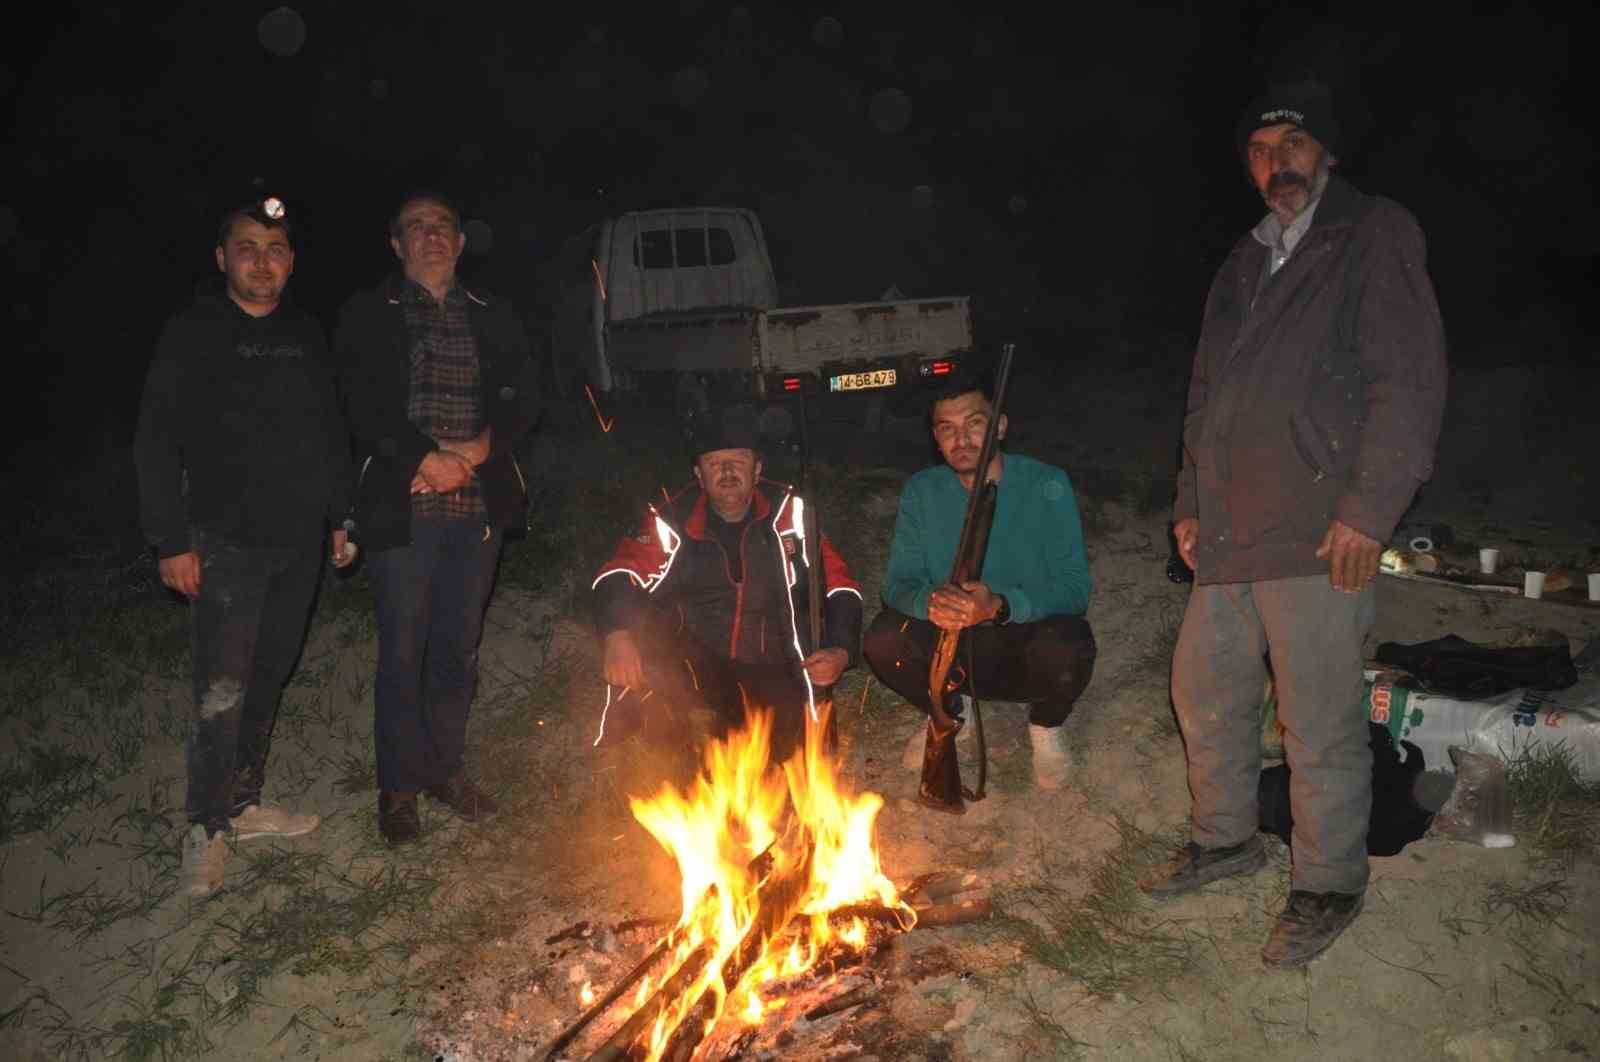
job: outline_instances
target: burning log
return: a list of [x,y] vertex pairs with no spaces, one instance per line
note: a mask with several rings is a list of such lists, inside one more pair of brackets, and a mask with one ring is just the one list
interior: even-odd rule
[[653,918],[637,918],[620,921],[612,927],[612,932],[619,936],[640,931],[665,928],[673,924],[671,919]]
[[[606,932],[605,924],[596,925],[587,920],[583,920],[571,925],[543,939],[547,946],[571,940],[588,941],[597,936],[603,937]],[[621,921],[610,927],[610,934],[617,936],[643,931],[667,928],[673,924],[673,920],[661,918],[635,918]]]
[[671,1062],[687,1062],[710,1029],[728,993],[732,991],[754,963],[760,959],[769,941],[779,933],[798,911],[809,887],[812,851],[808,846],[802,860],[779,880],[766,882],[760,892],[761,906],[755,918],[723,965],[721,972],[723,992],[715,992],[708,987],[670,1036],[661,1056]]
[[577,939],[586,939],[592,935],[592,927],[589,921],[585,920],[576,923],[544,939],[545,946],[552,945],[563,941]]
[[[724,984],[730,990],[748,965],[760,955],[760,945],[790,920],[809,882],[810,860],[808,850],[805,861],[778,880],[764,880],[758,890],[761,905],[756,919],[722,969]],[[588,1062],[617,1062],[628,1057],[636,1042],[651,1028],[659,1015],[692,988],[714,955],[714,947],[708,942],[695,949],[640,1007],[633,1013],[591,1057]],[[670,936],[622,982],[608,993],[607,1007],[674,944]],[[771,846],[750,864],[751,873],[765,872],[773,863]],[[586,1015],[575,1028],[568,1031],[546,1057],[551,1059],[592,1016]],[[745,958],[744,953],[753,938],[756,948]],[[744,957],[737,974],[730,971]],[[707,1014],[697,1027],[715,1015]],[[693,1014],[683,1024],[696,1020]],[[755,935],[765,927],[764,935]]]
[[835,924],[846,924],[855,919],[894,925],[904,932],[917,928],[932,928],[977,923],[992,918],[992,902],[986,898],[974,898],[955,903],[939,904],[910,908],[915,914],[915,924],[909,924],[903,910],[879,904],[858,904],[838,908],[829,913],[829,922]]
[[901,898],[909,903],[916,896],[932,902],[948,900],[964,892],[973,891],[982,887],[976,872],[955,870],[951,871],[937,871],[922,875],[912,881],[902,893]]
[[992,902],[987,898],[967,900],[958,903],[937,905],[917,909],[917,927],[939,927],[974,923],[989,920],[992,916]]
[[703,944],[689,955],[679,967],[612,1035],[590,1058],[587,1062],[621,1062],[629,1057],[636,1041],[646,1034],[662,1011],[693,984],[713,956],[714,950],[709,943]]
[[658,961],[666,956],[672,944],[671,936],[663,940],[623,978],[589,1008],[554,1041],[544,1057],[547,1062],[553,1062],[570,1042],[599,1015],[612,1005]]
[[[597,1017],[611,1006],[635,983],[681,942],[679,931],[674,929],[613,987],[561,1033],[548,1049],[544,1057],[546,1062],[554,1062],[562,1050]],[[774,860],[773,846],[769,845],[747,865],[747,872],[755,879],[770,872]],[[619,934],[666,924],[659,919],[635,919],[618,923],[613,931]],[[714,900],[714,889],[701,900],[703,904]],[[569,930],[555,936],[552,940],[565,936]],[[701,959],[697,970],[704,965],[705,959]],[[587,927],[587,922],[579,922],[579,926]],[[687,959],[683,967],[690,965]]]
[[823,1018],[866,1003],[875,1001],[879,994],[875,985],[863,985],[817,1005],[806,1011],[803,1016],[809,1022],[819,1021]]
[[845,926],[856,920],[893,925],[902,931],[909,931],[914,925],[901,909],[874,903],[865,903],[843,906],[828,912],[828,920],[831,926]]

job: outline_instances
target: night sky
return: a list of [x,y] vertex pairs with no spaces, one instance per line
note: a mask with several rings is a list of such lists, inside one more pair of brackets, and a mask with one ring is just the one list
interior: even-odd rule
[[47,5],[8,27],[0,76],[13,127],[0,189],[0,262],[14,274],[1,305],[15,365],[32,366],[42,391],[27,435],[49,430],[126,432],[160,322],[205,278],[221,211],[265,192],[285,198],[298,226],[294,297],[329,324],[342,299],[393,266],[383,224],[398,192],[433,185],[457,195],[493,237],[463,263],[468,276],[515,301],[536,335],[548,313],[549,263],[564,242],[612,211],[669,205],[742,204],[761,213],[786,303],[874,299],[893,283],[909,295],[972,294],[982,344],[1018,337],[1057,357],[1092,357],[1113,338],[1154,344],[1183,373],[1208,281],[1230,245],[1263,211],[1244,181],[1230,138],[1238,114],[1267,78],[1309,71],[1330,85],[1350,143],[1341,170],[1365,190],[1394,197],[1420,217],[1456,362],[1590,358],[1577,315],[1591,299],[1596,233],[1593,139],[1570,85],[1574,31],[1559,7],[1494,16],[1415,14],[1427,5],[1310,9],[1261,4],[1114,5],[886,4],[805,7],[689,1],[648,5],[304,2],[273,12],[272,4]]

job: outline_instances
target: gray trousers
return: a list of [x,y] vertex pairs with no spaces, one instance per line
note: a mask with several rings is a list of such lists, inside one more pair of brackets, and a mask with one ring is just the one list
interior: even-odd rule
[[1257,791],[1261,760],[1261,708],[1269,658],[1291,777],[1293,890],[1358,893],[1368,882],[1366,839],[1370,813],[1372,758],[1362,706],[1363,644],[1374,618],[1375,592],[1371,586],[1357,595],[1335,591],[1325,575],[1195,587],[1189,600],[1173,660],[1172,695],[1185,743],[1192,800],[1192,841],[1209,848],[1246,842],[1259,828]]

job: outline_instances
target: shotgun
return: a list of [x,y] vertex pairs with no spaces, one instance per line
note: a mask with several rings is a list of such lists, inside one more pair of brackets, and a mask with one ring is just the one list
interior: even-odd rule
[[[985,798],[986,750],[983,746],[983,730],[976,697],[973,701],[973,716],[980,742],[980,778],[977,791],[965,790],[961,782],[955,739],[964,724],[944,708],[945,697],[962,683],[949,680],[962,632],[941,630],[929,672],[930,711],[919,794],[921,802],[934,809],[958,815],[966,812],[964,798],[978,800]],[[1014,343],[1003,346],[998,367],[991,411],[977,466],[976,480],[970,493],[949,582],[952,586],[980,579],[995,511],[998,485],[988,478],[988,470],[998,446],[998,430],[1014,354]],[[968,676],[970,680],[971,638],[967,638]]]

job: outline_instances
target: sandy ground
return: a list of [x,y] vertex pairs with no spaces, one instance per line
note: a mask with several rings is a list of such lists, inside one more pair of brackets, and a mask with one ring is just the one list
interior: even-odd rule
[[[1428,837],[1392,858],[1376,858],[1365,913],[1331,951],[1300,972],[1267,971],[1258,952],[1287,892],[1289,853],[1273,839],[1268,869],[1159,908],[1139,900],[1150,932],[1188,941],[1180,962],[1154,960],[1130,945],[1118,990],[1095,995],[1068,969],[1054,969],[1024,957],[1015,937],[987,926],[925,931],[906,937],[884,964],[885,999],[876,1007],[828,1019],[802,1051],[795,1043],[772,1057],[1220,1059],[1520,1058],[1590,1057],[1600,1049],[1600,962],[1591,943],[1600,918],[1600,892],[1590,866],[1565,877],[1565,904],[1557,923],[1543,924],[1484,907],[1496,883],[1525,888],[1549,878],[1521,848],[1493,851]],[[1069,897],[1090,892],[1095,868],[1119,846],[1118,818],[1159,837],[1177,837],[1188,808],[1182,751],[1164,692],[1166,673],[1139,657],[1161,626],[1176,619],[1187,591],[1158,577],[1165,560],[1160,523],[1128,519],[1102,541],[1096,561],[1096,629],[1102,649],[1095,682],[1067,726],[1080,763],[1073,786],[1051,794],[1034,788],[1023,714],[1013,705],[990,706],[991,797],[959,818],[929,814],[914,803],[915,777],[899,765],[899,752],[916,721],[903,714],[856,712],[841,695],[852,776],[888,799],[879,821],[884,866],[898,881],[932,869],[971,869],[997,894],[1019,899],[1042,880]],[[542,950],[548,973],[539,991],[444,993],[426,1032],[442,1058],[516,1058],[578,1014],[577,984],[621,974],[643,948],[609,955],[592,947],[539,948],[543,938],[582,918],[616,919],[674,912],[660,894],[662,867],[646,859],[636,876],[610,864],[568,883],[570,899],[537,911],[525,933],[478,956],[488,984],[503,984],[523,963],[503,956]],[[1531,627],[1564,629],[1578,651],[1597,633],[1594,613],[1383,579],[1375,640],[1421,641],[1450,631],[1488,642]],[[628,867],[647,838],[635,827],[622,829],[616,860]],[[930,953],[934,972],[908,975]],[[472,1019],[461,1008],[468,999],[479,1004]]]
[[[1557,876],[1522,847],[1492,851],[1427,837],[1393,858],[1377,859],[1364,915],[1327,954],[1300,972],[1267,972],[1258,951],[1287,891],[1288,851],[1273,840],[1268,869],[1162,907],[1134,900],[1125,924],[1182,948],[1156,956],[1133,942],[1080,978],[1069,960],[1049,966],[1026,955],[1015,927],[998,923],[914,933],[895,943],[878,964],[886,992],[876,1004],[824,1020],[804,1044],[771,1056],[972,1059],[1522,1059],[1600,1056],[1600,880],[1589,863]],[[340,792],[325,743],[342,731],[355,747],[370,730],[373,643],[319,631],[302,668],[323,668],[315,726],[279,738],[269,793],[325,814],[318,832],[278,846],[283,853],[326,856],[348,880],[376,890],[418,861],[443,861],[451,882],[483,888],[476,861],[510,845],[519,855],[511,873],[494,863],[517,907],[472,945],[422,950],[380,985],[343,970],[338,950],[273,977],[243,1023],[210,1027],[215,1059],[530,1059],[577,1011],[582,980],[602,988],[642,951],[642,940],[546,945],[545,938],[576,922],[676,916],[676,880],[666,858],[627,813],[625,797],[651,789],[667,760],[636,743],[596,754],[586,742],[601,694],[588,633],[575,622],[546,623],[550,603],[502,592],[491,607],[472,745],[491,780],[515,769],[539,780],[540,800],[494,826],[465,827],[430,809],[425,821],[438,842],[398,855],[376,844],[372,792]],[[1097,871],[1126,844],[1124,823],[1165,842],[1180,837],[1188,806],[1182,751],[1169,706],[1165,654],[1188,590],[1165,581],[1165,520],[1108,506],[1091,544],[1097,590],[1091,615],[1101,649],[1094,681],[1067,725],[1078,766],[1069,788],[1045,794],[1034,787],[1023,716],[1015,706],[988,706],[992,796],[961,819],[929,814],[913,803],[915,780],[898,762],[916,719],[858,673],[838,689],[847,778],[887,800],[878,824],[885,870],[898,881],[934,869],[970,870],[1016,914],[1042,883],[1067,902],[1095,891]],[[143,763],[97,808],[80,809],[54,832],[23,835],[0,851],[1,1013],[23,1017],[0,1024],[0,1057],[52,1059],[51,1018],[112,1033],[160,985],[182,981],[185,957],[204,944],[215,949],[294,893],[284,877],[245,885],[236,854],[229,893],[203,904],[169,894],[149,909],[84,928],[54,928],[64,892],[90,898],[136,892],[172,869],[185,773],[178,743],[152,740]],[[1561,629],[1575,654],[1596,637],[1600,612],[1380,579],[1377,640],[1419,641],[1449,632],[1490,643],[1532,629]],[[528,671],[553,651],[575,663],[566,713],[550,715],[544,741],[517,765],[495,759],[495,738],[510,713],[529,712]],[[1562,882],[1555,920],[1529,919],[1488,902],[1497,884],[1525,889],[1553,879]],[[205,997],[222,1007],[234,992],[226,964],[208,969]],[[891,525],[895,492],[887,489],[869,503],[867,516]],[[1428,517],[1470,526],[1471,515],[1436,502]],[[67,854],[54,851],[73,832],[94,839]],[[456,893],[446,888],[429,903],[443,916]],[[146,843],[165,845],[166,857],[135,858]],[[182,698],[181,683],[148,696]],[[129,807],[168,811],[141,820]]]

